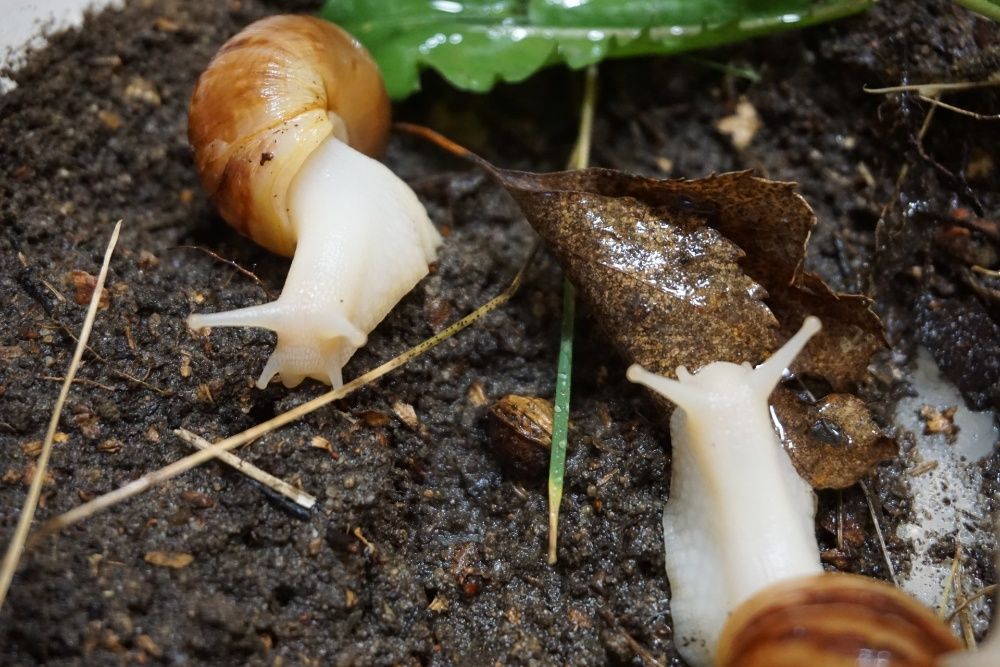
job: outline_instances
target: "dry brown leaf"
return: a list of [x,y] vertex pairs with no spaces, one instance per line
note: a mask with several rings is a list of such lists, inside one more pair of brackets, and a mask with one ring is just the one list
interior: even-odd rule
[[[816,219],[811,207],[795,191],[795,184],[758,178],[745,171],[692,180],[644,178],[602,168],[543,174],[500,169],[423,127],[403,126],[460,156],[469,158],[491,173],[513,196],[532,225],[546,242],[623,357],[662,375],[674,376],[679,365],[693,372],[714,361],[760,363],[797,330],[807,315],[817,315],[824,325],[793,365],[792,371],[825,379],[836,392],[851,392],[866,375],[870,356],[885,345],[882,327],[865,296],[835,294],[820,278],[803,270],[806,244]],[[803,476],[822,486],[847,486],[869,472],[873,465],[895,453],[895,444],[877,429],[864,402],[851,395],[831,396],[816,404],[798,401],[790,391],[778,389],[773,402],[780,402],[785,442]],[[821,435],[833,423],[852,446],[833,448]]]
[[776,345],[777,322],[764,302],[765,290],[745,274],[739,263],[745,253],[705,222],[715,212],[690,195],[688,185],[698,182],[645,179],[603,169],[537,175],[496,169],[494,173],[513,196],[537,231],[543,236],[609,336],[626,358],[658,372],[672,375],[681,364],[693,370],[717,360],[759,363]]

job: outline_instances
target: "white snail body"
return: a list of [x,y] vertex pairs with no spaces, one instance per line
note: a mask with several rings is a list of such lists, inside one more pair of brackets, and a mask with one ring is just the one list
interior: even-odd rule
[[775,434],[767,399],[791,361],[820,328],[819,319],[809,317],[800,331],[758,368],[719,361],[708,365],[693,375],[681,366],[675,380],[653,374],[634,364],[628,371],[628,379],[645,385],[678,405],[671,419],[672,457],[671,487],[663,518],[666,569],[672,592],[671,604],[675,643],[682,656],[693,666],[712,665],[719,634],[729,614],[744,600],[776,581],[822,572],[814,527],[815,500],[810,487],[797,473]]
[[275,302],[228,312],[191,315],[189,327],[244,326],[267,328],[278,333],[277,345],[257,383],[262,388],[277,374],[286,386],[294,386],[307,377],[340,386],[342,367],[398,301],[426,275],[442,240],[413,191],[380,162],[368,156],[380,152],[388,136],[389,104],[377,67],[358,42],[332,24],[307,16],[277,16],[254,23],[226,43],[199,79],[192,97],[188,132],[203,185],[226,222],[270,250],[293,258],[285,286]]

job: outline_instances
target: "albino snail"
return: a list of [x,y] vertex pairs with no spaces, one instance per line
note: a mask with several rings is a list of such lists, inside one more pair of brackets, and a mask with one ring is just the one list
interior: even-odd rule
[[374,62],[357,41],[329,22],[306,16],[277,16],[255,22],[227,42],[199,78],[189,106],[189,138],[203,186],[226,221],[264,247],[293,259],[281,296],[272,303],[221,313],[191,315],[189,327],[246,326],[267,328],[278,333],[277,344],[257,383],[262,388],[278,373],[285,386],[294,386],[308,376],[340,387],[342,367],[396,303],[426,275],[442,240],[413,191],[382,164],[368,156],[378,154],[387,142],[390,108],[382,80]]
[[677,650],[693,666],[753,667],[868,665],[878,666],[932,665],[937,656],[960,646],[944,626],[916,601],[888,585],[860,576],[823,574],[814,528],[815,498],[809,485],[798,475],[774,431],[767,399],[791,362],[821,326],[818,318],[808,317],[799,331],[759,367],[721,362],[709,364],[693,375],[681,366],[674,381],[632,365],[627,377],[661,394],[679,406],[670,420],[673,455],[670,496],[663,515],[667,575],[673,592],[671,604]]

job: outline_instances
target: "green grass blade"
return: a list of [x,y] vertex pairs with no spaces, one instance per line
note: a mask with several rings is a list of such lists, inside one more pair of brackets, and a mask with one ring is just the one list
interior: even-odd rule
[[990,0],[954,0],[959,4],[977,13],[996,21],[1000,22],[1000,3]]
[[[549,539],[548,562],[553,565],[557,561],[558,521],[565,476],[565,462],[568,439],[575,313],[575,288],[568,279],[564,279],[563,308],[555,394],[553,425],[548,486],[549,514]],[[596,66],[592,65],[587,69],[578,136],[569,163],[571,169],[584,169],[589,163],[594,110],[596,100],[597,74]]]

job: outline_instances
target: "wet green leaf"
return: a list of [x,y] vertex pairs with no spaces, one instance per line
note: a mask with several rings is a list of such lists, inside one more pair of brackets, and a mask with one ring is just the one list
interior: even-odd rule
[[807,26],[862,11],[873,3],[868,0],[327,0],[320,15],[348,30],[366,46],[380,65],[390,96],[400,100],[419,88],[419,71],[425,68],[435,69],[457,87],[475,91],[488,91],[497,81],[520,82],[544,66],[562,62],[575,70],[611,57],[675,53],[718,45],[780,30]]

